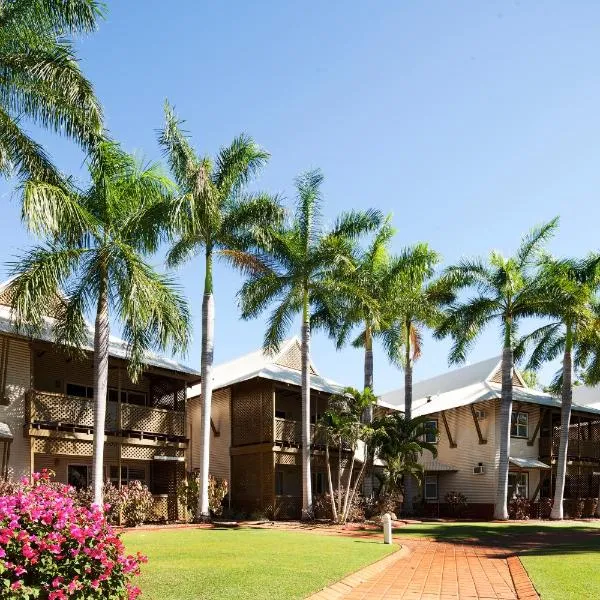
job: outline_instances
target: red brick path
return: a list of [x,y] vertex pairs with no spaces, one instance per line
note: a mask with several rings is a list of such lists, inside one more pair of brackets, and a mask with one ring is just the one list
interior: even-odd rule
[[527,599],[534,600],[538,598],[518,558],[513,557],[516,562],[509,567],[506,550],[458,543],[446,543],[424,540],[402,539],[402,546],[410,551],[387,557],[385,567],[371,574],[366,581],[357,583],[356,573],[345,582],[341,582],[312,596],[312,600],[507,600]]

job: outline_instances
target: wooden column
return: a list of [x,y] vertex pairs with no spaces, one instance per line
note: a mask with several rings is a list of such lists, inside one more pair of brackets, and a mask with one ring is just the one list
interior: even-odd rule
[[477,433],[479,440],[479,444],[487,444],[487,440],[483,438],[480,425],[478,420],[476,414],[473,404],[470,404],[470,408]]

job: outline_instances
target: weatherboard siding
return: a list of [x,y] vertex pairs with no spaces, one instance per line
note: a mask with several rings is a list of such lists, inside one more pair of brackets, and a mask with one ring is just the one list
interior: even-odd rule
[[10,475],[15,478],[30,475],[30,447],[29,438],[25,437],[23,432],[25,420],[25,394],[30,385],[30,349],[27,341],[10,337],[7,367],[5,395],[9,402],[8,406],[0,406],[0,421],[5,422],[10,427],[13,437],[10,451],[9,470]]
[[[231,420],[230,412],[231,400],[231,388],[223,388],[213,392],[211,409],[212,421],[218,436],[211,428],[209,473],[218,478],[224,478],[230,481]],[[199,470],[202,458],[201,428],[202,406],[202,396],[196,396],[188,400],[187,409],[187,435],[189,439],[188,462],[188,470]]]

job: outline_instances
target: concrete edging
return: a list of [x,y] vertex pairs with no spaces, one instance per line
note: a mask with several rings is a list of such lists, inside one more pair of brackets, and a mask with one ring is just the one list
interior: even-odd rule
[[380,573],[396,561],[406,558],[412,552],[407,546],[401,546],[391,554],[347,576],[335,583],[325,587],[318,591],[306,597],[305,600],[337,600],[342,598],[356,587]]

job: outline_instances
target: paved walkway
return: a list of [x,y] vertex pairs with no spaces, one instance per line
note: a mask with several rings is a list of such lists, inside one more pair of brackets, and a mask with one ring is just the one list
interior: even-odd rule
[[501,600],[533,600],[538,598],[518,558],[508,558],[507,550],[456,543],[446,543],[424,540],[402,539],[404,551],[387,558],[383,569],[373,569],[356,584],[356,575],[314,595],[312,600]]

